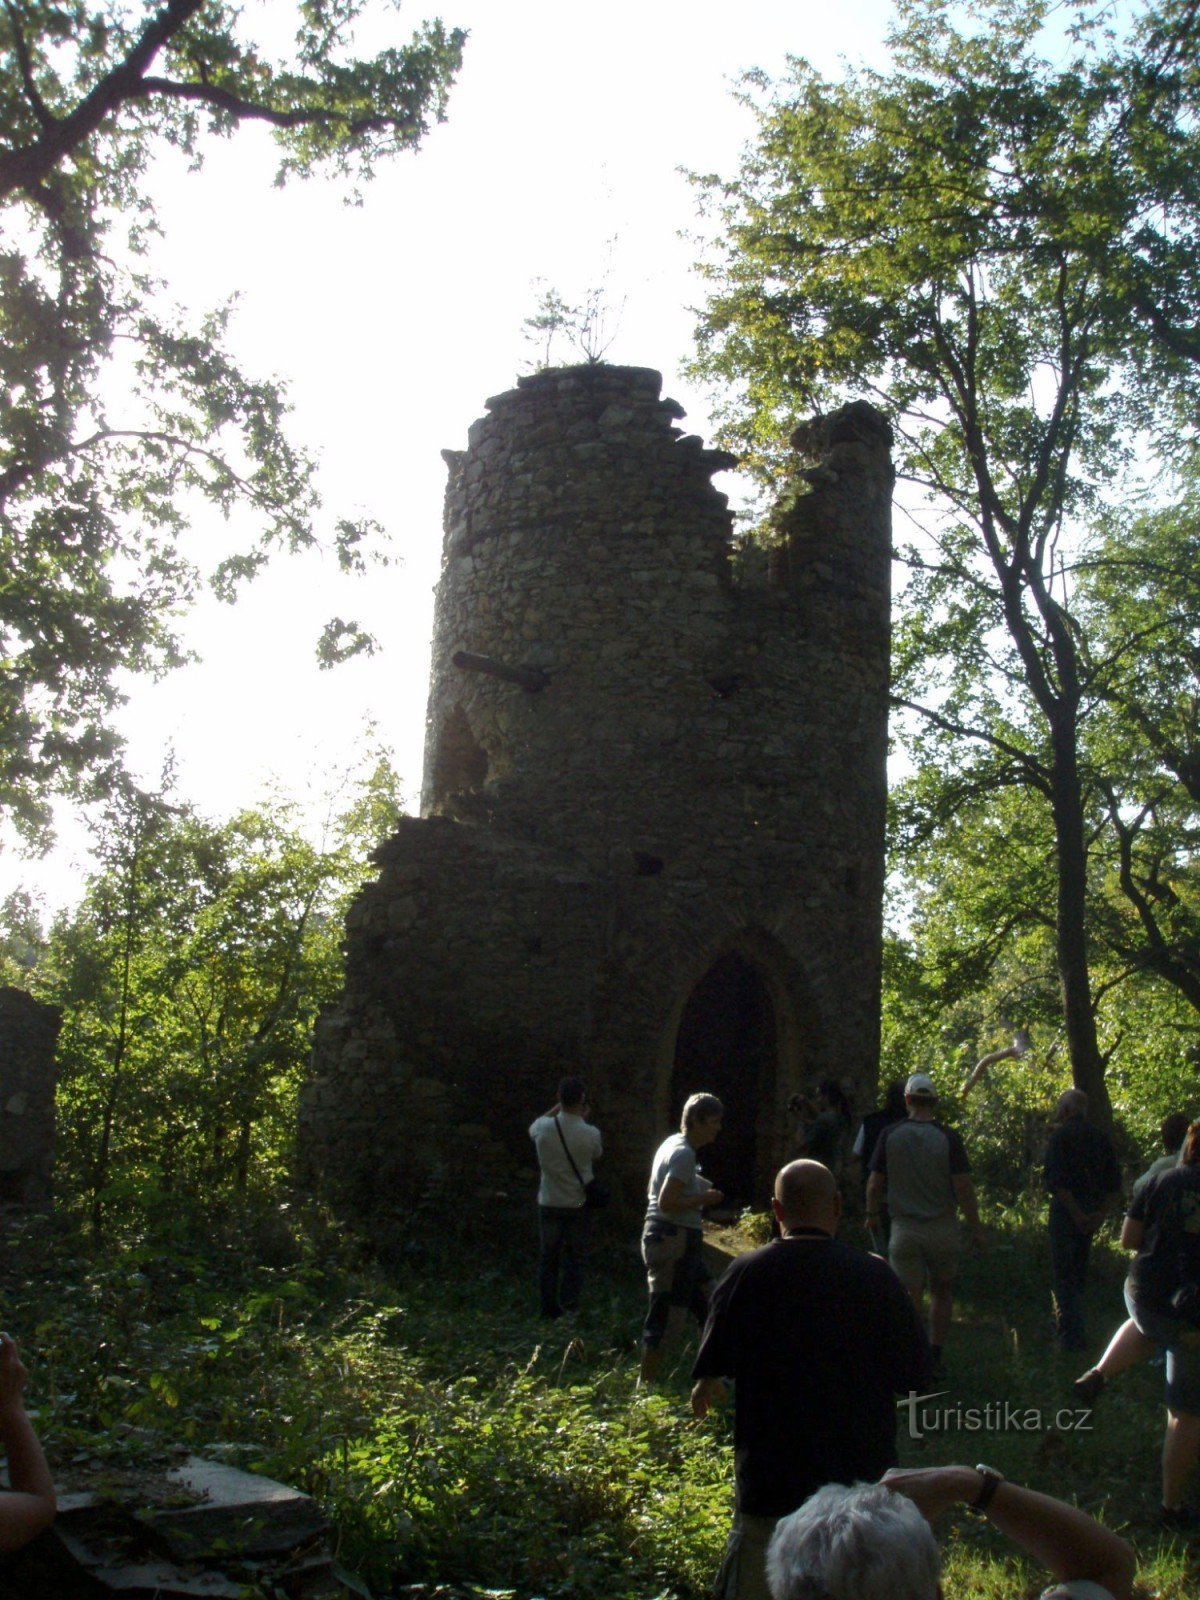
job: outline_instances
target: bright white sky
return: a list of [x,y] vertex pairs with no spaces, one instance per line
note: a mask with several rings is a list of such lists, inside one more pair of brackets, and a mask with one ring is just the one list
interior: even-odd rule
[[[180,795],[217,818],[254,803],[272,782],[294,796],[318,792],[350,759],[368,721],[391,747],[412,804],[419,793],[432,599],[441,554],[442,447],[460,448],[486,397],[509,387],[533,359],[522,322],[536,311],[538,277],[575,301],[609,269],[608,301],[624,307],[607,359],[657,367],[695,432],[711,435],[703,398],[680,379],[703,289],[691,273],[696,197],[680,168],[731,174],[753,122],[731,95],[732,80],[750,66],[781,72],[786,53],[806,56],[832,75],[841,57],[882,59],[889,0],[844,0],[835,9],[779,0],[696,0],[670,8],[640,0],[613,0],[598,9],[545,0],[411,0],[400,19],[405,35],[429,14],[471,31],[448,117],[418,153],[393,160],[367,189],[361,210],[344,207],[336,185],[270,186],[275,161],[269,139],[253,130],[213,149],[199,174],[165,162],[155,177],[166,238],[153,263],[196,315],[237,291],[242,296],[232,341],[247,369],[287,376],[294,402],[293,436],[321,454],[321,486],[329,515],[368,513],[388,528],[398,565],[355,582],[341,579],[331,558],[280,559],[232,609],[207,600],[185,621],[184,636],[203,659],[157,685],[132,681],[122,722],[135,770],[152,782],[173,745]],[[0,854],[0,896],[21,881],[43,888],[52,904],[72,899],[84,864],[81,831],[64,816],[59,851],[42,864]],[[319,673],[312,650],[323,623],[333,614],[360,619],[380,640],[378,656]],[[563,345],[553,359],[576,359]]]

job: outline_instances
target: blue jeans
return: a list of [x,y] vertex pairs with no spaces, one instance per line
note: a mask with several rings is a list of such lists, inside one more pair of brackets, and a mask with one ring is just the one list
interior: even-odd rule
[[589,1243],[591,1220],[586,1207],[567,1208],[539,1206],[539,1292],[541,1316],[553,1318],[578,1307]]
[[1083,1306],[1092,1235],[1079,1231],[1062,1202],[1052,1197],[1049,1210],[1049,1230],[1053,1297],[1058,1340],[1065,1349],[1077,1351],[1085,1347]]
[[1178,1318],[1145,1309],[1135,1302],[1127,1282],[1124,1292],[1126,1306],[1139,1331],[1166,1349],[1166,1404],[1172,1412],[1200,1417],[1200,1329]]

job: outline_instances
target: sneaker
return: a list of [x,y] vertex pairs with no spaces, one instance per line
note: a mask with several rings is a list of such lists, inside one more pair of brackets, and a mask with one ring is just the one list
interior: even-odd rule
[[1162,1507],[1160,1514],[1160,1525],[1167,1531],[1192,1534],[1200,1531],[1200,1515],[1188,1508],[1172,1508]]
[[1072,1386],[1075,1397],[1082,1405],[1093,1406],[1106,1386],[1105,1374],[1093,1368],[1074,1381]]

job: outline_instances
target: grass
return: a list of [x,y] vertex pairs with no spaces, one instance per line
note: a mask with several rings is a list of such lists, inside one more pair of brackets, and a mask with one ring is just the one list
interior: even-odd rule
[[[1050,1339],[1049,1264],[1044,1213],[1021,1208],[989,1216],[994,1244],[985,1255],[967,1257],[962,1271],[954,1329],[947,1347],[946,1405],[952,1413],[945,1428],[912,1440],[904,1419],[901,1430],[902,1464],[983,1460],[1017,1481],[1077,1503],[1131,1540],[1139,1554],[1139,1594],[1170,1600],[1189,1600],[1200,1588],[1200,1566],[1186,1544],[1157,1530],[1159,1455],[1164,1417],[1162,1364],[1147,1364],[1115,1381],[1090,1415],[1080,1413],[1070,1386],[1126,1315],[1120,1293],[1127,1259],[1109,1240],[1096,1243],[1088,1295],[1089,1351],[1087,1358],[1062,1354]],[[939,1532],[947,1554],[948,1594],[976,1598],[1040,1593],[1046,1576],[1014,1559],[1010,1547],[983,1523],[964,1514]],[[1013,1571],[1020,1573],[1025,1588],[1013,1589]]]
[[[659,1394],[639,1395],[634,1384],[643,1288],[631,1241],[612,1236],[599,1244],[579,1322],[545,1328],[535,1320],[533,1210],[512,1219],[513,1238],[486,1245],[476,1239],[407,1245],[384,1271],[327,1221],[277,1212],[238,1222],[186,1218],[101,1253],[84,1248],[68,1225],[33,1219],[0,1245],[0,1318],[30,1353],[41,1432],[61,1484],[107,1488],[127,1498],[182,1451],[206,1451],[316,1493],[339,1529],[339,1558],[375,1596],[504,1594],[548,1600],[697,1600],[707,1593],[728,1526],[732,1471],[728,1414],[695,1424],[686,1408],[686,1354]],[[940,1408],[950,1414],[913,1439],[902,1416],[902,1464],[984,1460],[1017,1480],[1073,1499],[1131,1538],[1140,1554],[1139,1593],[1163,1600],[1190,1600],[1200,1589],[1200,1568],[1190,1548],[1155,1531],[1162,1369],[1148,1364],[1115,1382],[1084,1429],[1063,1415],[1078,1366],[1061,1358],[1047,1339],[1049,1277],[1042,1218],[1012,1210],[994,1218],[995,1248],[965,1265]],[[940,1529],[954,1600],[994,1600],[1038,1593],[1045,1577],[1021,1565],[987,1525],[961,1515]],[[1098,1250],[1089,1308],[1095,1347],[1119,1320],[1123,1259],[1109,1246]]]

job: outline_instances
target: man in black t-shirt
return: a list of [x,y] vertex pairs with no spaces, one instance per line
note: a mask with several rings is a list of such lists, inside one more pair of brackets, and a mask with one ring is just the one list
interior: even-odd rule
[[780,1239],[735,1261],[716,1287],[693,1374],[692,1406],[698,1418],[705,1415],[729,1378],[735,1382],[734,1433],[737,1515],[715,1592],[719,1600],[766,1600],[764,1553],[776,1520],[794,1509],[822,1484],[876,1478],[897,1462],[895,1395],[924,1390],[930,1378],[930,1351],[908,1293],[884,1261],[835,1240],[841,1201],[833,1175],[820,1163],[804,1159],[787,1165],[777,1176],[773,1206],[783,1232]]
[[1121,1173],[1110,1140],[1087,1119],[1088,1099],[1085,1092],[1073,1088],[1060,1096],[1045,1157],[1044,1184],[1050,1195],[1049,1220],[1052,1286],[1057,1338],[1064,1349],[1078,1351],[1085,1347],[1083,1308],[1091,1241],[1121,1187]]
[[[907,1114],[904,1079],[898,1079],[888,1083],[883,1104],[865,1115],[856,1136],[851,1152],[860,1162],[864,1202],[870,1173],[870,1165],[874,1150],[882,1132],[894,1123],[903,1121]],[[890,1217],[883,1206],[878,1217],[878,1225],[870,1231],[878,1253],[885,1256]]]
[[1151,1180],[1132,1200],[1126,1215],[1142,1226],[1142,1238],[1128,1275],[1129,1292],[1137,1303],[1163,1316],[1177,1313],[1171,1298],[1186,1285],[1200,1286],[1200,1165],[1174,1166]]
[[[1139,1333],[1166,1348],[1166,1400],[1168,1416],[1162,1455],[1162,1525],[1169,1530],[1196,1533],[1200,1517],[1182,1502],[1200,1456],[1200,1167],[1197,1163],[1197,1124],[1192,1124],[1184,1144],[1181,1165],[1153,1177],[1131,1203],[1121,1233],[1121,1246],[1137,1250],[1126,1284],[1126,1301]],[[1110,1345],[1100,1365],[1120,1346],[1126,1332],[1123,1328]]]

